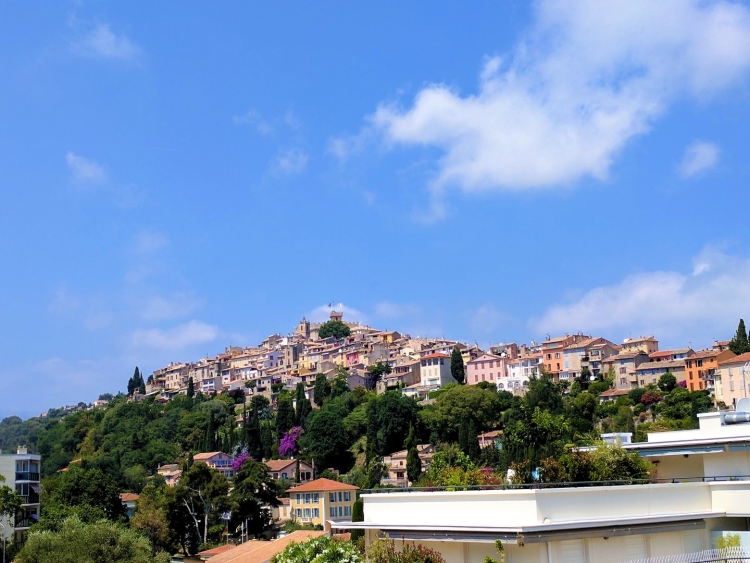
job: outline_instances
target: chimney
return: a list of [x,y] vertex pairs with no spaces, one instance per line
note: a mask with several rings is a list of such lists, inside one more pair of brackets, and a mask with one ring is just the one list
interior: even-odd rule
[[28,453],[27,448],[26,446],[18,446],[17,449],[17,455],[25,455]]

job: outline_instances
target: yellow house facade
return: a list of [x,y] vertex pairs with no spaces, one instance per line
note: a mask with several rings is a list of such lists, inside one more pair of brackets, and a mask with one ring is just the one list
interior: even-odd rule
[[291,517],[301,523],[325,526],[327,520],[339,522],[351,521],[352,508],[356,498],[357,487],[324,478],[320,478],[288,490],[290,498]]

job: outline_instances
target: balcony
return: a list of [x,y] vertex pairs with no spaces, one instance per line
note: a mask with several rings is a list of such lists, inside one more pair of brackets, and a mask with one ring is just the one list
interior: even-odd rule
[[22,504],[26,505],[29,504],[40,504],[40,498],[38,493],[30,491],[28,495],[19,495],[21,499]]
[[38,521],[27,515],[20,517],[16,517],[14,521],[14,528],[17,530],[22,529],[26,529],[30,527]]
[[40,478],[40,474],[37,472],[15,472],[15,482],[22,481],[34,481],[39,482]]

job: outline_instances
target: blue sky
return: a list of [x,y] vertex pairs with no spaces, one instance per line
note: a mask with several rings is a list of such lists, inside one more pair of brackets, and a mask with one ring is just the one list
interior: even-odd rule
[[508,0],[465,5],[427,2],[226,4],[63,2],[8,2],[0,18],[0,164],[1,244],[0,416],[26,415],[123,389],[136,364],[147,373],[170,361],[188,361],[236,345],[257,344],[266,334],[290,331],[301,316],[320,317],[329,301],[344,303],[348,318],[424,336],[445,336],[486,345],[491,342],[542,340],[546,334],[583,331],[619,341],[630,334],[655,333],[664,346],[704,347],[733,333],[739,316],[750,317],[750,251],[747,141],[750,122],[750,5],[726,1],[616,2],[611,8],[596,0],[525,2]]

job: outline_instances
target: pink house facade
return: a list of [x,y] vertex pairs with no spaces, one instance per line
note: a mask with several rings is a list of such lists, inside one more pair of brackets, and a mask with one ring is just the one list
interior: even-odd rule
[[488,354],[484,354],[467,363],[465,372],[466,378],[466,383],[470,385],[475,385],[480,382],[485,381],[496,384],[507,379],[507,358]]

